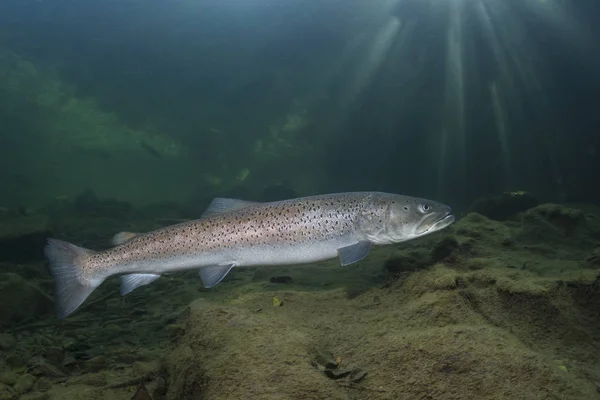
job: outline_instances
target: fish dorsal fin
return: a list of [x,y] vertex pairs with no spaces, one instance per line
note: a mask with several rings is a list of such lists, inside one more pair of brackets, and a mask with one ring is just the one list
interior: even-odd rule
[[112,245],[115,246],[121,245],[129,241],[140,234],[141,233],[131,232],[124,232],[126,231],[115,234],[111,241]]
[[228,198],[214,198],[205,211],[202,215],[202,217],[205,217],[228,212],[242,209],[251,206],[256,205],[261,203],[236,199]]

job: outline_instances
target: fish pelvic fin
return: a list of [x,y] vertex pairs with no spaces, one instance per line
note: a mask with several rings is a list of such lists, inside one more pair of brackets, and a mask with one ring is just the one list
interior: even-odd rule
[[82,279],[83,273],[83,264],[87,258],[93,251],[79,247],[67,242],[55,239],[49,239],[44,252],[49,261],[49,266],[50,272],[55,280],[55,299],[58,317],[63,318],[75,311],[93,291],[97,287],[101,284],[103,280],[89,281]]

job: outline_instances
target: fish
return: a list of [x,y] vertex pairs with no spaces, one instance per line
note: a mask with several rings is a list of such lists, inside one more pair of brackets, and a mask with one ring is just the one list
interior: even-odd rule
[[97,287],[110,276],[120,275],[120,291],[123,296],[137,288],[151,283],[164,274],[185,270],[197,269],[204,288],[214,287],[235,267],[307,264],[337,258],[342,266],[355,263],[365,258],[373,247],[394,244],[417,238],[444,229],[455,221],[449,206],[431,200],[381,192],[347,192],[303,197],[271,202],[256,202],[227,198],[214,198],[199,219],[167,226],[147,233],[119,233],[113,239],[114,247],[101,251],[94,251],[57,239],[49,238],[44,249],[50,271],[55,281],[55,300],[58,317],[63,318],[74,312]]

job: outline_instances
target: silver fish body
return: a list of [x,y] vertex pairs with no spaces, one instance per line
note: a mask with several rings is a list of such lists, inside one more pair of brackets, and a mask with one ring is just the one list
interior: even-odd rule
[[150,283],[164,273],[197,268],[205,288],[219,283],[234,266],[247,266],[303,264],[339,257],[342,266],[365,258],[372,246],[398,243],[428,234],[444,228],[455,221],[448,206],[429,200],[378,192],[351,192],[307,197],[267,203],[257,203],[231,199],[215,198],[201,219],[165,227],[148,233],[135,235],[118,234],[116,238],[117,246],[104,251],[95,252],[51,238],[45,249],[51,271],[56,281],[56,296],[59,317],[64,317],[77,309],[95,288],[111,275],[121,275],[121,293],[125,294],[140,286]]

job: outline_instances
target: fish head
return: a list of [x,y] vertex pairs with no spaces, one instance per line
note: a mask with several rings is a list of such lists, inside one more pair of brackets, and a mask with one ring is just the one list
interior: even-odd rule
[[429,200],[420,198],[396,195],[388,195],[375,200],[380,211],[380,217],[377,221],[371,220],[369,225],[371,229],[362,231],[366,234],[368,240],[376,244],[387,244],[403,242],[435,232],[448,226],[454,222],[455,218],[451,213],[451,208],[444,204]]

